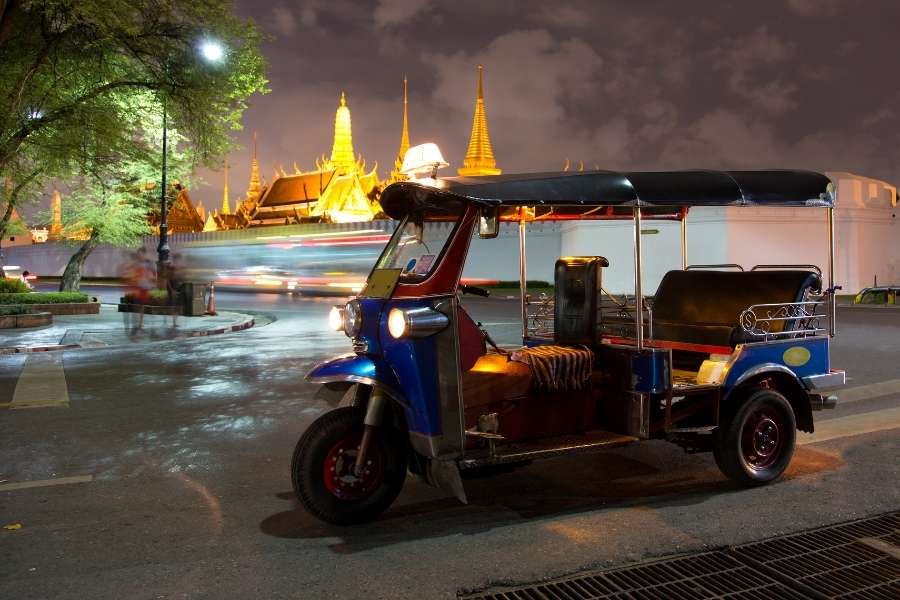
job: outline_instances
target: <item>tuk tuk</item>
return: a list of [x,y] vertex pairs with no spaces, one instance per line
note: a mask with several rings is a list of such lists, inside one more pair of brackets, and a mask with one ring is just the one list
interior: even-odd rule
[[[792,459],[797,431],[814,432],[813,411],[834,407],[837,399],[826,392],[845,384],[845,373],[831,366],[828,343],[835,333],[834,186],[824,174],[797,171],[745,171],[619,172],[597,171],[404,181],[386,187],[380,201],[385,212],[399,223],[358,296],[330,313],[331,324],[349,337],[353,351],[318,365],[306,376],[334,408],[317,419],[300,438],[291,462],[293,488],[303,506],[319,519],[339,525],[371,521],[390,506],[401,490],[408,471],[466,501],[463,479],[508,470],[541,459],[592,452],[651,439],[667,440],[689,452],[712,452],[723,475],[746,487],[778,479]],[[690,265],[685,254],[689,208],[714,206],[808,207],[826,211],[828,260],[824,273],[815,265]],[[604,256],[546,257],[555,262],[553,298],[535,299],[527,295],[526,234],[528,224],[545,220],[632,220],[634,294],[610,295],[603,286]],[[498,347],[465,310],[462,294],[489,295],[486,290],[459,283],[472,237],[496,238],[501,220],[518,223],[521,297],[522,345],[512,349]],[[681,223],[681,269],[666,272],[652,298],[642,289],[641,222],[657,219]]]

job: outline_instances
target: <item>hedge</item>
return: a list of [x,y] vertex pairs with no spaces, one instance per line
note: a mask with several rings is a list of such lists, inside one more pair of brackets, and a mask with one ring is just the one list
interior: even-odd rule
[[0,305],[0,316],[7,316],[27,314],[31,312],[30,308],[26,306],[18,305]]
[[25,283],[20,279],[4,278],[0,278],[0,294],[17,293],[28,293],[29,289]]
[[[169,306],[169,300],[168,291],[164,289],[152,289],[150,292],[150,301],[146,304],[153,306]],[[122,297],[122,302],[126,304],[137,304],[138,302],[136,296],[130,293]]]
[[80,292],[48,292],[44,293],[33,292],[31,293],[10,293],[0,294],[0,304],[8,305],[13,304],[47,304],[70,303],[82,303],[90,301],[88,295]]

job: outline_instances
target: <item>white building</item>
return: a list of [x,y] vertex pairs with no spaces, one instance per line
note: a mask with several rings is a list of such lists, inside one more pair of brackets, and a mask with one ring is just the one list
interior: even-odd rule
[[[714,207],[690,209],[688,224],[688,264],[741,264],[746,270],[757,264],[815,264],[825,270],[827,266],[828,240],[825,208]],[[900,283],[900,227],[897,223],[897,195],[895,187],[881,181],[844,172],[829,172],[837,190],[837,203],[835,212],[836,248],[835,280],[845,294],[854,293],[878,280],[878,284]],[[528,279],[552,281],[554,262],[558,256],[601,255],[609,258],[610,266],[604,272],[604,287],[614,294],[633,291],[632,225],[630,221],[574,221],[562,223],[546,223],[530,226],[528,237]],[[643,286],[651,294],[666,271],[681,268],[680,223],[646,220],[643,226]],[[502,228],[499,249],[497,240],[474,240],[465,277],[495,279],[518,279],[516,226]]]

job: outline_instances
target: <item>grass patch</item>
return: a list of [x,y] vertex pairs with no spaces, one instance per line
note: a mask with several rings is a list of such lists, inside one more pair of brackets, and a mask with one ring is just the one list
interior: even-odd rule
[[80,292],[32,292],[30,293],[10,293],[0,294],[0,304],[6,305],[19,304],[48,304],[71,303],[81,303],[88,302],[89,298],[88,295]]
[[0,316],[8,316],[28,314],[31,313],[31,309],[29,307],[21,305],[0,305]]
[[26,284],[20,279],[0,278],[0,294],[23,293],[27,293],[30,291]]

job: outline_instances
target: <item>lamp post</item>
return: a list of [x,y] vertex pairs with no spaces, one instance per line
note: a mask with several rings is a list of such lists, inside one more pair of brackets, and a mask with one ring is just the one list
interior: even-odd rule
[[[170,261],[170,249],[168,241],[168,230],[167,215],[168,211],[167,198],[167,100],[165,94],[162,94],[162,150],[161,173],[160,214],[157,275],[160,282],[164,282]],[[203,59],[211,63],[219,62],[224,57],[224,48],[217,41],[207,40],[200,45],[199,50]]]

